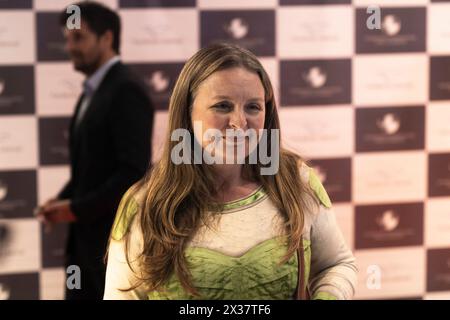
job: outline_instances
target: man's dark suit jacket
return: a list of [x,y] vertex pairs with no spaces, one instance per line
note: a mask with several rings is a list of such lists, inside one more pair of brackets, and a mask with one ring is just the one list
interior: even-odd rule
[[154,108],[144,86],[130,71],[128,67],[119,62],[111,67],[95,92],[81,121],[76,126],[75,121],[78,114],[83,96],[80,98],[70,125],[69,144],[71,172],[71,179],[58,195],[59,199],[71,199],[71,208],[78,220],[70,224],[67,247],[67,264],[80,265],[82,289],[66,291],[66,298],[102,299],[105,267],[103,261],[111,228],[113,223],[117,208],[122,196],[130,186],[144,175],[151,162],[151,142]]

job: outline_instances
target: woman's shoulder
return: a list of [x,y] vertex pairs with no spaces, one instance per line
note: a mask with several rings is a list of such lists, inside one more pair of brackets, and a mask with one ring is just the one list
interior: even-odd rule
[[320,177],[314,168],[303,162],[299,164],[299,171],[305,190],[303,198],[304,202],[304,239],[310,239],[310,232],[312,227],[318,223],[321,224],[322,219],[317,219],[320,217],[328,217],[331,212],[332,204],[330,199]]
[[315,197],[323,206],[327,208],[331,208],[332,204],[327,192],[316,170],[315,170],[303,161],[301,159],[299,162],[299,172],[303,183],[312,191]]
[[134,185],[128,189],[122,197],[117,210],[111,233],[111,238],[117,241],[121,241],[129,230],[131,225],[133,221],[140,211],[140,204],[143,200],[144,196],[143,188],[138,188],[137,185]]

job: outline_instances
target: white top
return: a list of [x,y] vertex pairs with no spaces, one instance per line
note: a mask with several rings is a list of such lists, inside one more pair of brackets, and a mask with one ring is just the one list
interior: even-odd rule
[[[346,245],[343,237],[337,225],[333,209],[322,206],[312,205],[309,211],[305,211],[305,222],[303,239],[311,241],[310,293],[314,294],[316,290],[329,293],[339,299],[351,299],[354,294],[357,270],[354,257]],[[242,209],[236,209],[232,212],[216,215],[216,219],[212,223],[212,227],[203,226],[191,241],[190,246],[201,247],[212,249],[227,255],[236,257],[240,256],[259,243],[283,234],[283,219],[267,195]],[[125,256],[124,240],[118,241],[111,239],[109,250],[104,299],[147,299],[147,292],[142,288],[122,293],[118,288],[129,288],[137,279],[126,263]],[[131,236],[130,255],[131,261],[142,248],[142,236],[139,226],[139,220],[135,217],[130,227]],[[303,166],[300,171],[303,182],[309,182],[309,167]],[[132,262],[133,269],[138,271],[137,264]]]

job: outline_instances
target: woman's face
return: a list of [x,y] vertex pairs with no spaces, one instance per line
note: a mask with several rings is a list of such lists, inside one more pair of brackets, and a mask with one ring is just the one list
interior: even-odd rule
[[[221,70],[214,73],[201,83],[195,94],[191,117],[196,139],[201,142],[202,148],[207,150],[212,156],[222,158],[224,163],[236,163],[237,159],[238,149],[245,150],[244,158],[252,151],[254,145],[249,143],[249,137],[230,137],[230,132],[236,133],[240,135],[244,132],[251,132],[253,128],[259,136],[259,130],[264,128],[265,112],[265,94],[263,85],[258,75],[241,67],[235,67],[229,69]],[[216,129],[224,137],[221,139],[222,145],[218,145],[218,141],[213,137],[209,137],[207,131],[211,129]],[[234,159],[230,161],[230,150],[234,150]],[[213,145],[218,146],[213,149],[207,149]]]

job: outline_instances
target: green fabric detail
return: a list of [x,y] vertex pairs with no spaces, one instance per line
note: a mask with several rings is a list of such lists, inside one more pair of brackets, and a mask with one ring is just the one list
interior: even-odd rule
[[338,300],[335,296],[329,293],[325,292],[317,292],[312,299],[313,300]]
[[310,186],[313,190],[320,201],[326,208],[331,208],[332,204],[330,199],[325,189],[320,180],[312,168],[310,168],[309,171],[309,182]]
[[223,207],[225,211],[226,210],[232,210],[241,207],[246,206],[258,200],[264,196],[266,194],[262,186],[256,190],[251,194],[247,196],[244,198],[224,203]]
[[114,240],[119,241],[124,237],[128,230],[132,220],[138,211],[139,206],[133,197],[129,197],[126,193],[122,198],[117,211],[114,223],[112,229],[111,236]]
[[[165,286],[164,290],[148,292],[148,298],[157,300],[174,299],[206,299],[226,300],[245,299],[251,300],[258,299],[269,300],[273,299],[286,300],[292,299],[296,289],[298,277],[298,261],[296,253],[283,265],[279,265],[279,262],[286,252],[287,248],[287,239],[284,235],[266,240],[252,248],[240,257],[232,257],[211,249],[196,247],[187,247],[185,254],[192,276],[192,283],[200,295],[199,298],[188,293],[183,289],[176,276],[173,275]],[[309,241],[305,239],[303,243],[305,250],[305,279],[309,278],[309,273],[311,254]]]

